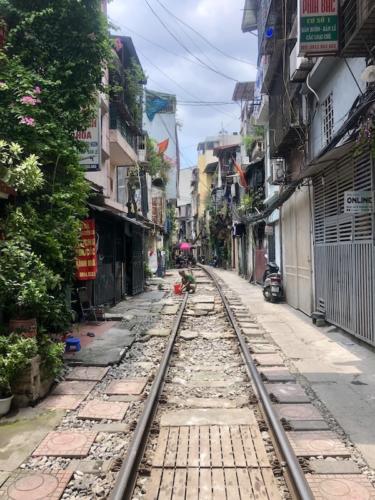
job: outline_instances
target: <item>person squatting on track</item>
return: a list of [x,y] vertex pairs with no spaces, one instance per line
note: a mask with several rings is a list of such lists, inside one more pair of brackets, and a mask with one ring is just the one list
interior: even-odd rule
[[184,271],[179,271],[179,273],[182,279],[182,289],[183,293],[185,291],[189,293],[195,293],[196,289],[196,283],[195,279],[192,274],[188,274]]

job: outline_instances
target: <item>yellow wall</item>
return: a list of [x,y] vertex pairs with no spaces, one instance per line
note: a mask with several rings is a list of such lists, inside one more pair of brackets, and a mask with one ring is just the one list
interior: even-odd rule
[[199,177],[198,188],[198,192],[200,201],[199,205],[198,214],[199,218],[203,217],[205,211],[207,198],[211,195],[211,187],[212,175],[206,175],[205,170],[207,164],[217,161],[217,158],[213,154],[213,150],[208,150],[203,154],[199,154],[198,159]]

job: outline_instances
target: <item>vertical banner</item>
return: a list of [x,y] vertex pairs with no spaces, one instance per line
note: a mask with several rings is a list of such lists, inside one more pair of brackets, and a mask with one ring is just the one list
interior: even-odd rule
[[95,224],[95,219],[85,219],[82,223],[80,243],[77,250],[76,267],[76,279],[82,281],[95,280],[97,273],[96,237]]
[[339,47],[339,28],[338,5],[339,0],[300,0],[300,56],[317,56],[334,55],[338,53]]
[[81,154],[80,163],[87,171],[96,171],[100,170],[101,164],[101,113],[99,107],[97,116],[92,121],[89,128],[83,131],[75,132],[75,138],[85,144],[85,151]]

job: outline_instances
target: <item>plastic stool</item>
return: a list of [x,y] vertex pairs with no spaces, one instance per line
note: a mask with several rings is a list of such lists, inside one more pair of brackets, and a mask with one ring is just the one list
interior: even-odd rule
[[66,338],[65,344],[66,344],[65,348],[65,352],[71,352],[72,350],[77,352],[81,350],[81,346],[80,339],[78,338],[72,337],[67,339]]

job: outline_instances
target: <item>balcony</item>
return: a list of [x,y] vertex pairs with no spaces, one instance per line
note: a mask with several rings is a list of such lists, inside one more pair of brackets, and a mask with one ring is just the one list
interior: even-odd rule
[[374,0],[346,0],[343,5],[341,11],[341,56],[348,57],[372,57],[375,44],[375,4]]
[[301,97],[299,95],[293,96],[290,88],[287,93],[280,95],[274,95],[270,96],[270,130],[274,131],[274,136],[271,140],[271,156],[284,155],[288,154],[290,150],[304,143],[305,131],[305,127],[302,114],[302,106],[300,101]]
[[110,148],[111,164],[118,166],[125,166],[134,165],[138,162],[137,149],[137,141],[138,137],[132,134],[125,122],[115,115],[111,115],[110,124]]

